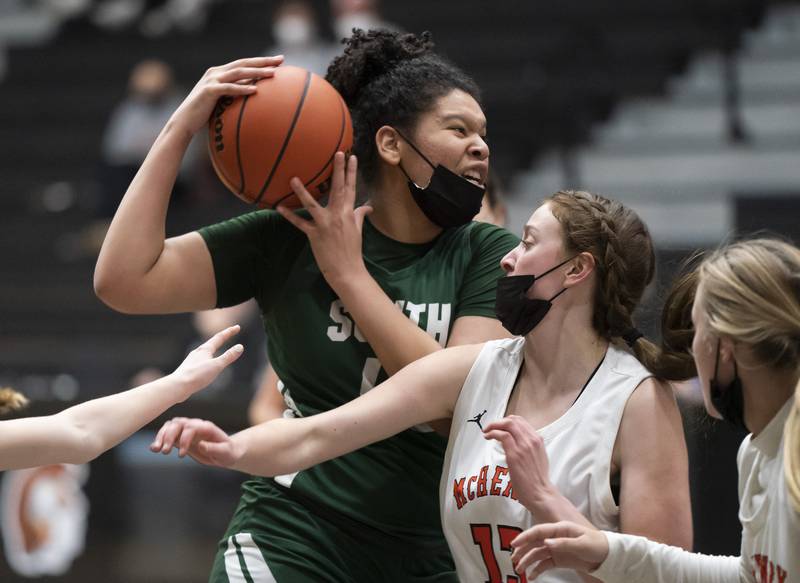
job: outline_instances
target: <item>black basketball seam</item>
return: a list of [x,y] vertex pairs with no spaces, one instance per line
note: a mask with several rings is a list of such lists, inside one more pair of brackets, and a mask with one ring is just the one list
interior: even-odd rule
[[[314,182],[325,170],[331,163],[336,154],[339,150],[343,139],[346,125],[345,103],[341,100],[340,105],[341,105],[342,117],[340,135],[332,155],[329,158],[320,171],[304,184],[306,187]],[[292,191],[287,194],[279,198],[277,202],[273,204],[272,209],[275,209],[283,201],[295,193]]]
[[[245,108],[250,95],[244,96],[237,123],[236,134],[236,154],[237,162],[240,174],[240,181],[239,194],[242,195],[245,189],[245,176],[241,159],[240,150],[240,141],[241,127]],[[255,80],[250,83],[254,85],[256,82]]]
[[262,188],[253,204],[259,204],[275,173],[287,148],[300,114],[309,89],[312,76],[311,72],[306,72],[306,79],[302,94],[293,118],[283,144],[270,172]]

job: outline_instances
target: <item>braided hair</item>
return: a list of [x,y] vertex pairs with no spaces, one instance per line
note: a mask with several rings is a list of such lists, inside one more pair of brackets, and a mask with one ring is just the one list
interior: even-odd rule
[[560,191],[545,199],[564,232],[564,245],[570,255],[588,251],[594,256],[597,272],[597,283],[594,300],[593,327],[602,338],[621,344],[622,337],[627,337],[632,350],[640,361],[657,377],[667,380],[684,380],[695,376],[695,367],[689,352],[692,340],[691,301],[685,301],[693,297],[697,279],[690,274],[680,280],[674,287],[662,316],[662,339],[660,347],[640,335],[631,336],[630,332],[635,329],[633,315],[647,287],[653,280],[655,273],[655,251],[649,232],[637,214],[619,202],[586,191]]
[[370,185],[374,184],[378,174],[380,160],[374,142],[377,131],[384,125],[393,126],[412,134],[419,116],[432,109],[438,99],[457,89],[465,92],[480,103],[480,92],[475,82],[457,67],[433,51],[434,45],[429,31],[418,35],[381,29],[365,31],[355,28],[352,35],[346,42],[344,53],[333,60],[325,77],[339,92],[350,109],[354,131],[353,153],[358,156],[361,176]]

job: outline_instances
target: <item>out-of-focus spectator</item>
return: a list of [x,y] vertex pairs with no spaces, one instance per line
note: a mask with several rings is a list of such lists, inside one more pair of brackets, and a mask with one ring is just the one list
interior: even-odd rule
[[474,220],[488,223],[503,227],[505,227],[507,222],[507,211],[504,199],[504,191],[503,186],[497,175],[494,171],[490,170],[485,187],[485,192],[480,211],[474,218]]
[[271,55],[283,54],[285,64],[301,67],[321,75],[325,75],[329,64],[339,50],[337,46],[323,39],[319,32],[318,17],[312,5],[305,0],[286,0],[278,5],[272,18],[272,33],[274,44],[266,50],[266,54]]
[[333,17],[333,28],[337,41],[344,38],[350,37],[354,28],[366,30],[375,29],[386,29],[396,31],[400,30],[400,27],[383,19],[380,13],[378,0],[331,0],[331,6]]
[[186,32],[199,31],[206,23],[208,7],[213,0],[104,0],[97,2],[92,12],[91,19],[97,25],[114,31],[135,25],[144,36],[162,36],[176,29]]
[[[127,97],[114,109],[104,134],[101,153],[101,191],[100,211],[105,216],[112,216],[128,185],[133,178],[163,126],[180,103],[182,98],[181,92],[175,83],[171,67],[161,60],[151,59],[140,62],[134,67],[129,77]],[[176,188],[176,195],[180,196],[185,187],[187,169],[191,164],[191,159],[184,161]]]

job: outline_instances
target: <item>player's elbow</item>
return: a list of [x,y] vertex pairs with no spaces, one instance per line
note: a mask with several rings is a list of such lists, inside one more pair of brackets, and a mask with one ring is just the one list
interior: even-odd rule
[[96,458],[106,450],[100,438],[85,428],[73,423],[68,422],[64,429],[62,443],[64,448],[62,458],[64,463],[74,464],[78,465],[88,463]]
[[93,285],[96,296],[106,305],[116,311],[127,314],[138,314],[143,312],[136,309],[136,304],[132,301],[135,296],[134,287],[109,273],[105,270],[98,267],[95,271],[93,279]]

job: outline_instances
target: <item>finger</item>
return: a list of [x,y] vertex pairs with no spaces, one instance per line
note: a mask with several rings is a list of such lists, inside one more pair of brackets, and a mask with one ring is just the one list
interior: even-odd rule
[[356,222],[356,226],[359,233],[361,233],[363,228],[363,224],[365,217],[372,213],[374,209],[372,206],[365,205],[355,209],[354,213]]
[[527,575],[528,580],[531,581],[535,579],[540,575],[546,571],[553,568],[556,566],[552,558],[549,558],[542,561],[531,571]]
[[234,336],[241,330],[240,325],[236,324],[235,325],[228,327],[221,331],[215,334],[205,342],[202,346],[209,349],[212,353],[215,353]]
[[345,190],[346,198],[344,202],[348,207],[352,207],[355,205],[356,197],[357,170],[358,164],[357,157],[354,155],[350,155],[347,159],[345,182]]
[[161,453],[166,455],[170,453],[176,441],[180,436],[183,429],[183,424],[172,420],[168,422],[168,423],[162,439]]
[[210,421],[197,419],[197,428],[200,439],[204,441],[217,442],[227,442],[229,438],[228,434]]
[[485,430],[486,431],[493,429],[499,429],[505,431],[509,431],[513,424],[512,420],[507,417],[501,419],[493,421],[486,425]]
[[542,546],[545,539],[550,539],[558,537],[577,537],[584,533],[584,527],[568,521],[562,521],[555,523],[548,523],[540,524],[526,530],[515,537],[510,543],[512,547],[531,546]]
[[332,208],[342,208],[344,205],[345,193],[341,191],[344,189],[346,181],[345,174],[345,157],[343,152],[336,152],[334,156],[331,182],[329,198],[329,206]]
[[514,569],[519,573],[526,571],[528,567],[537,562],[552,558],[551,552],[549,548],[545,546],[537,546],[523,554],[521,559],[515,560],[512,553],[512,561],[514,564]]
[[513,436],[509,433],[505,431],[497,430],[491,430],[493,431],[486,430],[484,433],[484,438],[488,440],[492,440],[493,439],[499,441],[504,445],[508,444],[510,445],[514,443]]
[[307,220],[301,217],[292,210],[289,209],[282,204],[279,204],[276,209],[283,217],[295,227],[300,230],[308,236],[309,236],[315,227],[313,221]]
[[160,451],[161,446],[163,439],[163,435],[169,422],[162,425],[150,446],[150,450],[154,452]]
[[246,67],[259,67],[278,66],[285,60],[283,55],[248,57],[235,60],[220,67],[222,69],[232,69]]
[[215,360],[221,363],[223,367],[227,367],[234,362],[243,354],[244,348],[242,344],[237,344],[229,349],[224,353],[216,358]]
[[178,443],[178,447],[179,451],[178,454],[181,458],[185,456],[193,441],[195,437],[196,433],[196,429],[192,427],[186,427],[182,432]]
[[297,197],[312,216],[312,218],[316,218],[316,214],[322,207],[319,203],[308,191],[302,181],[299,178],[295,177],[290,180],[290,186]]
[[218,97],[227,96],[232,96],[232,97],[252,94],[257,91],[256,85],[249,84],[227,83],[221,83],[214,85],[208,86],[208,90],[214,95]]
[[241,67],[224,71],[217,77],[217,81],[221,83],[229,83],[238,82],[244,80],[257,80],[274,76],[275,71],[275,67],[263,67],[259,68],[253,67]]

